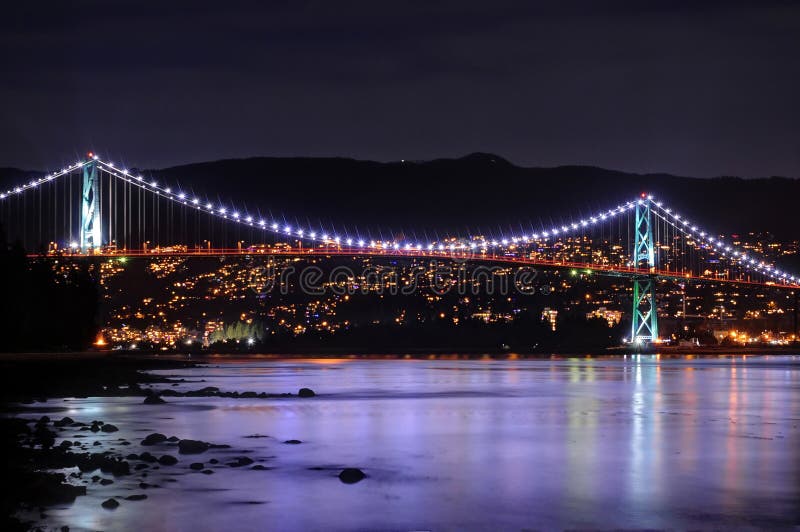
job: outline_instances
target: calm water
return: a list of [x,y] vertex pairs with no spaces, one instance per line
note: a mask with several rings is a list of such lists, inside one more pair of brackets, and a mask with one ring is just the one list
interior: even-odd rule
[[[49,523],[90,530],[494,530],[592,528],[792,529],[800,524],[800,357],[757,357],[722,359],[661,359],[643,356],[624,359],[572,359],[507,361],[425,360],[283,360],[210,361],[210,366],[170,373],[197,382],[182,384],[177,390],[216,386],[224,390],[278,393],[311,387],[320,395],[312,399],[272,399],[168,398],[168,405],[145,406],[140,399],[92,398],[66,401],[67,414],[79,420],[103,419],[119,426],[120,432],[97,437],[107,450],[118,437],[130,438],[135,444],[115,450],[142,452],[137,440],[151,431],[233,445],[232,450],[213,450],[150,473],[147,481],[163,487],[148,489],[146,501],[126,501],[114,512],[101,509],[100,502],[109,496],[141,493],[138,476],[104,487],[92,484],[87,495],[68,508],[48,510]],[[273,470],[257,471],[220,465],[211,476],[188,470],[189,462],[246,455]],[[335,475],[346,466],[361,467],[369,477],[354,486],[341,483]],[[300,446],[283,444],[286,439],[302,439]],[[165,446],[156,452],[178,453]],[[245,438],[256,433],[270,438]]]

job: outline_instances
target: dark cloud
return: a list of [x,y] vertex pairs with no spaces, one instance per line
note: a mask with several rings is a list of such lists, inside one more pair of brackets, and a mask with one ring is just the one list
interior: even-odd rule
[[800,8],[796,3],[771,1],[690,2],[568,1],[556,2],[97,2],[19,2],[0,17],[0,67],[0,164],[44,168],[60,165],[88,147],[150,167],[200,160],[253,155],[339,155],[382,160],[430,158],[491,150],[523,165],[592,164],[632,171],[663,171],[693,175],[800,175]]

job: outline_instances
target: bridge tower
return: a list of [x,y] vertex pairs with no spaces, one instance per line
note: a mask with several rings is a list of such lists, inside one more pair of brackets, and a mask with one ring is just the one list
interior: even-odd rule
[[650,343],[658,339],[657,307],[655,295],[655,277],[652,273],[656,268],[652,224],[652,216],[649,198],[644,198],[637,202],[635,208],[635,238],[633,256],[633,265],[638,270],[643,269],[645,273],[633,277],[633,303],[631,341],[634,345],[640,345],[644,343]]
[[99,186],[99,179],[96,161],[92,158],[90,153],[90,159],[83,167],[83,184],[81,198],[82,207],[81,214],[80,248],[85,251],[96,248],[100,248],[101,242],[100,199]]

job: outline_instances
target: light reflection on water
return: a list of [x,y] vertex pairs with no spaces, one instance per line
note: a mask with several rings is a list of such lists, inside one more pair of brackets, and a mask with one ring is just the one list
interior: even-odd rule
[[[320,395],[312,399],[275,399],[169,398],[167,405],[145,406],[137,398],[91,398],[66,402],[76,420],[105,419],[121,428],[114,436],[138,439],[152,431],[232,445],[275,469],[266,472],[221,467],[210,477],[188,471],[189,458],[151,474],[151,481],[163,484],[144,502],[126,502],[112,513],[100,508],[99,503],[110,495],[141,492],[122,480],[106,488],[94,487],[71,507],[50,511],[53,524],[105,530],[344,530],[348,529],[439,530],[602,527],[607,528],[785,528],[800,524],[800,357],[755,357],[728,359],[660,359],[652,356],[621,359],[471,360],[215,360],[207,367],[169,373],[193,381],[170,389],[189,390],[213,385],[225,390],[279,393],[310,387]],[[356,485],[342,485],[334,475],[344,466],[361,467],[370,477]],[[179,479],[173,485],[158,481],[165,473]],[[201,458],[231,456],[224,451],[212,451]],[[300,446],[281,443],[293,437],[305,441]],[[244,438],[255,433],[271,435],[263,439]],[[123,452],[144,451],[134,444]]]

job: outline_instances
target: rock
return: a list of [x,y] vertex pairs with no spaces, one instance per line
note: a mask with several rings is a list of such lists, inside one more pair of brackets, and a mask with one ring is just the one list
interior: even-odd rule
[[55,442],[56,433],[48,429],[45,425],[41,424],[37,424],[36,428],[34,431],[35,442],[41,445],[42,449],[48,449],[54,446]]
[[108,433],[116,432],[119,430],[115,425],[111,424],[105,424],[101,426],[101,431]]
[[144,452],[139,455],[139,459],[146,462],[151,463],[157,462],[157,458],[153,455],[148,452]]
[[302,398],[314,397],[316,395],[314,391],[309,388],[301,388],[298,392],[298,396]]
[[132,453],[128,455],[127,454],[126,459],[131,460],[138,460],[140,455]]
[[147,499],[147,495],[145,494],[134,494],[136,495],[131,495],[127,497],[126,496],[126,500],[134,501],[138,501],[142,500]]
[[108,456],[103,453],[97,453],[93,454],[86,454],[72,455],[75,461],[75,465],[83,472],[93,471],[99,469],[105,473],[110,473],[116,476],[126,475],[130,474],[130,467],[128,463],[123,460]]
[[93,446],[99,446],[103,444],[99,441],[94,441]]
[[159,433],[151,433],[146,437],[142,440],[141,445],[148,446],[154,445],[166,441],[167,437],[163,434]]
[[140,482],[139,485],[140,488],[142,489],[146,489],[152,485],[149,484],[144,482]]
[[[26,492],[32,504],[43,506],[40,511],[44,510],[44,506],[67,504],[73,503],[78,496],[86,495],[86,486],[78,486],[65,483],[66,477],[63,473],[59,473],[39,472],[31,479],[33,483],[29,485],[14,485],[12,489]],[[18,495],[19,491],[14,493]]]
[[356,468],[346,468],[342,470],[338,476],[341,482],[348,484],[356,483],[367,477],[360,469]]
[[158,462],[162,465],[169,466],[174,465],[178,463],[178,459],[173,456],[169,455],[162,455],[158,460]]
[[204,468],[204,464],[202,463],[193,463],[188,467],[193,470],[201,470]]
[[143,402],[143,404],[147,404],[151,405],[156,404],[165,404],[166,402],[160,396],[153,394],[146,396]]
[[220,462],[217,459],[213,458],[208,461],[212,464],[217,464]]
[[44,415],[45,416],[41,416],[37,423],[40,424],[46,424],[50,422],[50,418],[48,416]]
[[58,420],[53,422],[54,426],[59,427],[71,426],[74,422],[73,418],[68,417],[64,417],[60,420]]
[[141,463],[134,466],[134,470],[139,471],[145,469],[146,469],[150,466],[149,465],[145,463]]
[[271,469],[259,464],[252,466],[251,470],[266,470]]
[[172,436],[167,439],[168,442],[173,442],[171,443],[178,442],[180,439],[176,436]]
[[252,464],[253,460],[247,457],[238,457],[235,462],[231,462],[227,464],[230,467],[240,467]]
[[292,440],[287,440],[283,442],[286,444],[292,444],[294,445],[303,443],[302,442],[302,441],[295,439],[290,439]]
[[100,505],[104,508],[111,510],[115,509],[120,506],[119,502],[112,498],[109,498]]
[[100,482],[101,485],[109,485],[114,483],[114,481],[110,479],[101,479]]
[[191,440],[185,439],[178,442],[179,453],[184,454],[199,454],[205,452],[210,447],[209,443],[197,440]]
[[200,472],[207,475],[210,475],[214,473],[214,471],[209,469],[206,469],[202,471]]
[[97,482],[102,478],[98,475],[95,475],[91,477],[92,482]]

